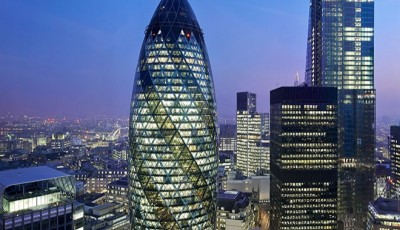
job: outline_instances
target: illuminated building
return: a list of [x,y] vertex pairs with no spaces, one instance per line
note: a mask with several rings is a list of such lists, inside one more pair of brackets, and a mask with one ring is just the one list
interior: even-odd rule
[[337,120],[337,88],[325,87],[281,87],[270,92],[271,128],[271,230],[296,229],[337,229],[337,186],[338,160],[337,145],[338,141]]
[[70,141],[67,139],[66,135],[61,133],[56,133],[58,134],[53,134],[51,140],[51,150],[55,152],[61,151],[65,151],[70,145]]
[[39,167],[25,168],[0,171],[0,193],[1,197],[0,204],[0,229],[5,230],[17,230],[21,229],[28,230],[37,230],[46,229],[83,230],[83,207],[75,202],[75,178],[72,176],[53,169],[48,167],[43,166]]
[[216,193],[218,161],[217,147],[216,110],[215,96],[211,69],[203,34],[192,9],[187,0],[162,0],[156,10],[146,31],[134,81],[134,89],[132,98],[129,136],[131,151],[129,157],[129,193],[132,229],[215,229],[216,217]]
[[392,178],[394,179],[394,184],[393,188],[394,192],[398,191],[400,187],[400,126],[391,126],[390,129],[389,143],[390,159],[390,165]]
[[337,87],[338,91],[339,158],[339,218],[348,229],[365,229],[369,201],[373,201],[374,193],[374,172],[375,126],[375,94],[374,81],[374,0],[359,0],[355,1],[343,0],[310,0],[309,34],[308,39],[306,75],[306,83],[310,86]]
[[367,228],[367,230],[387,230],[400,229],[400,201],[396,199],[387,199],[381,197],[375,201],[370,203],[368,208],[369,210]]
[[122,178],[127,176],[127,171],[123,169],[105,169],[103,170],[96,170],[91,176],[86,179],[87,192],[92,193],[102,193],[107,191],[107,187],[110,182],[116,181]]
[[126,199],[128,195],[128,182],[127,178],[121,178],[120,180],[114,181],[107,185],[107,202],[112,203],[117,203],[122,204],[120,211],[127,212],[128,208],[128,200]]
[[261,169],[269,170],[268,152],[267,143],[262,141],[262,134],[268,131],[263,129],[267,126],[266,115],[261,116],[261,114],[256,112],[256,94],[245,92],[239,92],[237,95],[237,111],[236,116],[237,128],[237,132],[236,136],[237,140],[237,158],[236,165],[238,170],[242,171],[245,176],[254,175]]

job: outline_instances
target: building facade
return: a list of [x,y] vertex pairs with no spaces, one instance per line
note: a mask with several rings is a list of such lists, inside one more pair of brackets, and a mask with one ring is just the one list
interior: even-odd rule
[[236,165],[238,170],[242,171],[245,176],[255,175],[260,169],[269,170],[268,157],[269,159],[267,142],[263,142],[262,135],[267,130],[264,130],[267,124],[266,115],[261,116],[261,114],[256,112],[256,94],[245,92],[239,92],[237,95],[237,111],[236,115],[237,129],[237,133],[236,135],[237,141],[236,145],[237,157]]
[[340,172],[339,189],[339,210],[340,218],[346,229],[365,229],[369,202],[373,200],[374,190],[374,159],[375,137],[375,104],[374,71],[374,0],[360,0],[356,1],[340,0],[310,0],[309,34],[308,39],[306,77],[306,83],[311,86],[317,86],[338,87],[338,105]]
[[87,192],[92,193],[103,193],[107,192],[108,186],[108,184],[114,181],[116,181],[127,176],[127,171],[123,169],[104,169],[100,170],[95,170],[91,176],[87,178],[85,182],[86,184],[86,188]]
[[391,126],[390,129],[389,143],[390,161],[391,176],[392,176],[394,182],[393,189],[393,193],[396,194],[400,195],[400,189],[399,191],[400,185],[400,126]]
[[318,87],[281,87],[270,92],[271,124],[271,230],[296,229],[337,229],[337,190],[338,156],[337,149],[338,145],[337,116],[337,93],[336,88]]
[[187,0],[162,0],[159,4],[149,25],[146,30],[137,68],[134,84],[131,107],[130,125],[129,188],[130,210],[132,229],[214,229],[216,220],[216,182],[218,166],[216,116],[216,105],[212,73],[203,34],[192,9]]
[[236,125],[234,124],[220,124],[219,129],[220,127],[219,140],[219,148],[218,148],[221,153],[221,151],[223,152],[227,151],[236,152]]
[[48,167],[43,166],[41,167],[24,168],[2,171],[0,173],[0,229],[5,230],[39,230],[44,229],[83,230],[83,207],[75,201],[75,178],[72,176],[53,169]]

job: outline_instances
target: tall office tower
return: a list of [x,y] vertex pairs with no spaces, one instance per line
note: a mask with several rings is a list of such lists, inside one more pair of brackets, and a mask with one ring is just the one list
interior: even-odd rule
[[214,229],[216,220],[216,183],[218,163],[217,147],[216,110],[215,96],[211,69],[203,34],[192,9],[187,0],[162,0],[156,10],[146,31],[135,77],[131,108],[130,125],[129,187],[131,222],[133,229]]
[[262,127],[261,115],[256,112],[256,95],[248,92],[239,92],[237,95],[237,112],[236,116],[237,128],[237,133],[236,135],[237,141],[236,145],[237,159],[236,165],[238,170],[242,171],[245,176],[255,175],[259,169],[269,169],[267,150],[261,141]]
[[390,129],[389,143],[390,161],[390,165],[392,178],[393,178],[395,183],[393,187],[393,194],[396,194],[396,192],[400,192],[399,187],[400,189],[400,126],[391,126]]
[[296,229],[337,229],[337,189],[338,157],[337,148],[338,142],[337,119],[337,88],[329,87],[281,87],[270,92],[271,128],[271,230]]
[[365,229],[369,202],[373,201],[375,131],[375,100],[374,77],[374,0],[359,0],[355,1],[343,0],[310,0],[309,34],[308,39],[306,75],[306,83],[311,86],[338,87],[338,93],[339,154],[340,158],[339,171],[339,218],[344,224],[346,229]]
[[48,167],[38,167],[15,169],[3,171],[0,172],[0,229],[5,230],[39,230],[43,229],[83,230],[83,218],[84,214],[82,205],[75,202],[75,180],[74,176],[66,174]]

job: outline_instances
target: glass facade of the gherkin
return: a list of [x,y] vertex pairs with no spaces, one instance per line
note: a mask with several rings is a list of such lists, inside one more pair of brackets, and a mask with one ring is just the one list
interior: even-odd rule
[[375,98],[376,94],[374,86],[374,0],[310,0],[310,9],[309,30],[307,54],[306,81],[309,85],[316,86],[338,87],[339,160],[339,182],[338,186],[339,214],[339,219],[347,229],[364,229],[367,220],[368,204],[374,199],[374,177],[375,163],[374,159],[375,139]]
[[217,153],[216,103],[211,69],[202,31],[192,10],[187,0],[162,0],[146,30],[135,76],[131,107],[130,125],[129,190],[131,229],[214,229],[216,214],[216,191]]

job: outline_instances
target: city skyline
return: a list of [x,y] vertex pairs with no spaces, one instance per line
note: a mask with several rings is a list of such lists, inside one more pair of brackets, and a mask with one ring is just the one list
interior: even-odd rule
[[[114,4],[104,1],[97,2],[94,8],[90,2],[42,2],[4,1],[0,2],[0,30],[5,35],[0,40],[0,74],[5,75],[0,82],[0,101],[1,113],[7,113],[48,116],[77,114],[82,115],[109,114],[128,115],[129,111],[126,106],[129,102],[138,52],[145,26],[158,1],[153,0],[119,4]],[[213,66],[217,96],[219,118],[235,118],[235,93],[241,91],[251,91],[259,95],[258,105],[260,112],[268,112],[268,92],[278,86],[290,86],[294,83],[296,71],[300,73],[300,80],[304,79],[308,13],[309,1],[275,1],[251,3],[240,1],[216,2],[191,0],[191,4],[197,9],[197,17],[202,22]],[[376,27],[375,42],[376,58],[377,118],[386,115],[399,117],[400,109],[395,106],[395,99],[400,96],[395,84],[387,84],[396,82],[396,74],[400,73],[400,67],[396,65],[396,57],[400,52],[400,48],[394,44],[400,40],[400,33],[392,29],[400,21],[395,15],[396,9],[400,9],[400,2],[391,0],[376,1]],[[252,41],[245,46],[237,46],[245,40]],[[233,67],[230,63],[240,63]]]

